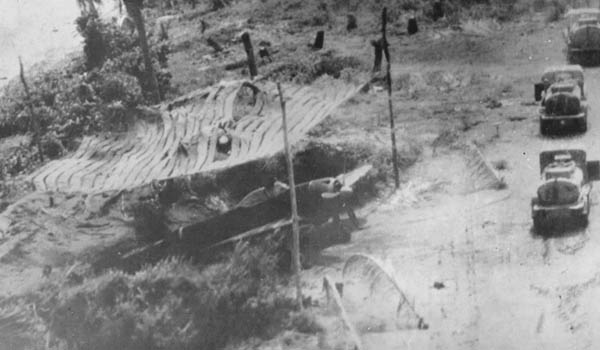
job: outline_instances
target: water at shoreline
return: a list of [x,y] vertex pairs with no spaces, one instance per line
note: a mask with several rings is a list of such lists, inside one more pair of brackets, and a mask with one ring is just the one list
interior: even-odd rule
[[17,75],[19,70],[18,57],[21,56],[25,67],[31,66],[39,62],[53,63],[65,58],[67,54],[79,50],[81,45],[81,38],[77,32],[74,23],[80,12],[75,0],[0,0],[0,86],[4,85],[13,77]]

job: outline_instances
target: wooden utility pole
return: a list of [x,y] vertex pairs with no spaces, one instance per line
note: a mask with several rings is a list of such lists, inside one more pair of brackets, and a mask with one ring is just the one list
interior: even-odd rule
[[19,57],[20,75],[20,79],[24,88],[27,100],[26,103],[30,116],[30,125],[32,125],[34,130],[34,141],[38,148],[39,158],[41,162],[44,162],[44,158],[42,146],[41,141],[41,133],[39,121],[34,114],[34,110],[32,104],[33,103],[28,85],[25,78],[23,65],[20,55]]
[[388,44],[386,36],[387,12],[387,8],[383,8],[382,15],[382,48],[387,62],[386,75],[386,80],[388,96],[388,101],[390,124],[390,128],[392,148],[392,159],[394,174],[395,186],[397,190],[399,187],[399,171],[397,161],[397,155],[395,131],[395,126],[393,113],[392,98],[391,65]]
[[302,300],[302,296],[300,276],[300,247],[298,215],[293,165],[292,156],[289,144],[285,105],[281,84],[277,83],[278,90],[282,112],[282,125],[287,166],[289,181],[291,203],[292,221],[292,254],[294,275],[297,295],[297,301],[299,309],[303,309]]

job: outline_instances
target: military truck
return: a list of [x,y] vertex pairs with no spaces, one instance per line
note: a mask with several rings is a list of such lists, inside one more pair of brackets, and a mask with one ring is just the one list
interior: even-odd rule
[[548,134],[552,131],[558,131],[563,130],[569,127],[574,128],[581,132],[587,131],[588,124],[587,118],[589,107],[585,101],[583,70],[581,66],[577,65],[568,65],[564,66],[551,67],[545,70],[540,83],[535,84],[535,97],[536,101],[541,101],[541,107],[539,111],[540,130],[540,134],[544,135]]
[[574,63],[586,65],[596,65],[600,63],[600,9],[594,8],[580,8],[568,11],[565,15],[567,26],[563,32],[566,41],[567,61],[570,63]]
[[583,147],[574,147],[567,149],[555,149],[541,152],[539,158],[540,166],[541,182],[537,189],[536,195],[531,202],[531,213],[535,230],[541,233],[555,220],[573,218],[583,225],[587,225],[590,208],[590,194],[592,187],[592,181],[600,180],[600,161],[586,161],[586,152]]

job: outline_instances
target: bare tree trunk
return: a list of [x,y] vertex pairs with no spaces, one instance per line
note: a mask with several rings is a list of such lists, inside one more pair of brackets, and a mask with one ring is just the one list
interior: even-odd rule
[[397,161],[397,154],[396,141],[394,117],[393,113],[392,98],[391,64],[390,54],[389,53],[389,45],[386,34],[387,16],[387,8],[384,7],[382,11],[382,49],[387,62],[386,73],[386,78],[388,97],[388,104],[390,124],[390,129],[392,148],[392,160],[394,173],[395,187],[397,190],[399,187],[399,171]]
[[135,23],[139,38],[139,43],[142,53],[147,77],[149,77],[151,92],[153,96],[154,103],[158,103],[161,99],[157,80],[153,70],[152,60],[151,60],[145,28],[144,21],[141,11],[143,1],[139,0],[124,0],[125,7]]
[[34,131],[34,136],[33,140],[36,144],[38,148],[39,156],[41,162],[45,161],[44,160],[43,151],[41,141],[41,132],[38,118],[34,114],[34,109],[33,109],[31,96],[29,88],[25,78],[23,65],[20,57],[19,56],[20,75],[20,79],[23,85],[25,91],[26,97],[26,104],[29,111],[30,117],[30,122],[33,127]]

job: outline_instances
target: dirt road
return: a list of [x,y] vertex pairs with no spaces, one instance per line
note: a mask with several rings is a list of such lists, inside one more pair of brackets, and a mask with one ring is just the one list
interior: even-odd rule
[[[326,273],[340,281],[343,262],[354,253],[368,253],[391,261],[405,292],[429,326],[428,330],[385,328],[377,327],[377,332],[360,327],[365,349],[595,349],[600,343],[600,336],[593,330],[600,320],[600,303],[594,296],[600,292],[600,211],[599,202],[600,184],[592,191],[592,206],[589,226],[585,229],[558,228],[555,237],[545,239],[533,234],[529,205],[539,177],[538,152],[547,145],[584,144],[591,159],[600,159],[600,68],[586,69],[586,89],[591,109],[587,134],[556,139],[541,137],[538,132],[537,107],[528,104],[533,98],[533,84],[547,65],[564,63],[559,26],[544,26],[541,30],[524,26],[513,33],[509,41],[494,41],[491,45],[502,44],[502,58],[497,53],[486,55],[488,47],[468,38],[461,41],[467,50],[486,49],[477,63],[453,62],[453,57],[443,57],[435,64],[420,63],[418,58],[427,56],[435,48],[447,48],[451,44],[435,46],[429,36],[445,42],[444,31],[423,33],[419,40],[395,38],[393,49],[408,54],[401,57],[413,63],[393,66],[395,75],[434,72],[462,72],[466,82],[458,81],[455,90],[467,97],[489,81],[476,85],[475,81],[482,78],[507,82],[513,90],[511,97],[501,100],[502,106],[496,110],[476,109],[473,124],[465,117],[465,138],[484,142],[483,152],[491,160],[504,160],[508,168],[500,172],[507,184],[506,190],[466,191],[469,182],[467,165],[461,152],[445,150],[438,154],[427,148],[424,159],[405,176],[409,180],[399,193],[362,211],[367,226],[353,234],[352,243],[332,247],[322,252],[303,276],[307,291],[322,296],[321,279]],[[46,214],[56,219],[41,216],[42,210],[24,214],[21,221],[33,216],[56,227],[39,229],[35,239],[17,237],[14,244],[7,248],[17,268],[4,271],[5,291],[26,283],[12,278],[17,275],[28,282],[38,280],[43,266],[51,260],[82,249],[73,245],[110,245],[119,226],[115,220],[99,220],[87,236],[79,234],[83,223],[89,215],[75,199],[64,198],[80,210],[68,217]],[[437,90],[426,96],[409,90],[407,99],[393,101],[402,113],[398,113],[399,140],[410,134],[422,134],[424,140],[438,135],[438,125],[466,113],[463,102]],[[378,97],[371,95],[359,97],[334,119],[342,125],[352,119],[379,118],[374,111],[387,111],[385,93]],[[51,259],[36,252],[52,249]],[[55,240],[69,243],[58,251]],[[495,122],[499,123],[500,137],[495,137]],[[395,308],[398,300],[390,300],[388,308]],[[39,201],[45,206],[49,199],[42,197]],[[346,40],[332,41],[341,46]],[[449,114],[443,103],[452,107]],[[525,119],[509,120],[514,115]]]
[[[600,159],[600,68],[585,69],[586,88],[590,105],[589,128],[586,134],[556,138],[540,137],[536,106],[521,104],[533,99],[533,84],[547,65],[564,63],[559,44],[557,49],[553,56],[531,61],[523,60],[511,66],[486,66],[470,68],[502,73],[512,78],[522,91],[530,91],[531,96],[524,94],[516,99],[503,101],[505,116],[500,122],[500,136],[485,147],[484,153],[492,160],[505,160],[509,166],[501,172],[508,186],[505,190],[462,193],[432,191],[431,199],[405,205],[397,198],[389,199],[372,213],[366,214],[368,223],[364,230],[354,233],[352,244],[330,248],[323,253],[322,260],[337,262],[327,267],[317,266],[305,274],[306,281],[313,281],[326,272],[341,280],[341,267],[344,260],[355,253],[368,253],[391,261],[408,295],[414,298],[416,309],[430,326],[428,330],[388,330],[362,333],[366,349],[596,349],[600,344],[600,335],[594,331],[600,320],[600,301],[595,297],[600,291],[600,216],[598,183],[592,193],[592,206],[589,226],[585,229],[567,226],[557,227],[552,238],[543,238],[533,233],[529,205],[539,179],[538,153],[547,146],[585,145],[590,159]],[[468,173],[463,164],[445,155],[429,157],[413,170],[412,179],[454,180],[443,174]],[[495,126],[490,120],[470,133],[473,138],[493,139]],[[508,122],[506,117],[517,110],[529,116],[524,121]],[[390,300],[389,307],[395,308],[397,300]]]

